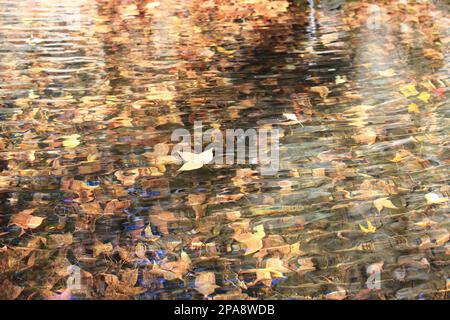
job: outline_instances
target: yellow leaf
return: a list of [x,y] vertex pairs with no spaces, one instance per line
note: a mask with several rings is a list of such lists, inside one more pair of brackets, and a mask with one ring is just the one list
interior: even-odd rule
[[411,103],[408,107],[408,112],[411,113],[418,113],[420,112],[419,109],[418,105],[414,103]]
[[39,98],[39,95],[36,95],[33,90],[30,90],[29,93],[28,98],[31,99],[35,99]]
[[92,154],[87,156],[87,161],[89,162],[93,162],[97,160],[97,156],[96,154]]
[[347,82],[347,79],[345,75],[343,76],[337,75],[335,81],[336,85]]
[[80,135],[76,134],[68,136],[66,136],[64,137],[63,146],[69,148],[73,148],[79,145],[80,143],[79,139]]
[[404,158],[401,154],[397,153],[395,157],[391,160],[389,161],[396,163],[401,162]]
[[310,88],[311,91],[319,94],[322,99],[326,99],[329,93],[329,89],[325,86],[315,86]]
[[360,229],[365,233],[375,233],[376,229],[377,228],[373,226],[369,220],[367,220],[367,228],[360,224],[359,225]]
[[418,94],[419,94],[416,89],[415,86],[416,85],[410,84],[408,85],[404,85],[400,87],[400,92],[406,97],[414,96]]
[[263,238],[265,235],[264,225],[262,224],[259,225],[254,228],[255,232],[256,231],[255,235],[259,236],[259,237]]
[[421,92],[419,96],[417,98],[426,103],[428,102],[431,96],[428,92],[422,91],[424,92]]
[[230,55],[236,52],[236,50],[227,50],[224,48],[220,46],[218,46],[217,49],[218,52],[224,54]]

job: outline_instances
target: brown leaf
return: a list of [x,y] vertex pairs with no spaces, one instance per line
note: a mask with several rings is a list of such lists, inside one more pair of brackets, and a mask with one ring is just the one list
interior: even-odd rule
[[16,285],[8,280],[5,280],[0,286],[1,290],[0,291],[0,298],[6,300],[13,300],[15,299],[22,293],[23,289],[22,287]]
[[93,256],[96,257],[103,253],[109,253],[113,251],[113,247],[111,243],[107,243],[105,244],[101,242],[97,241],[96,241],[94,245],[93,252]]
[[360,130],[359,133],[354,135],[353,138],[354,139],[356,143],[370,145],[375,143],[377,138],[377,135],[374,129],[367,127]]
[[327,98],[329,93],[329,89],[325,86],[314,86],[316,87],[311,87],[310,90],[312,92],[318,93],[322,99],[326,99]]
[[347,294],[346,290],[341,288],[339,290],[339,287],[337,291],[335,291],[331,292],[325,295],[325,299],[330,300],[342,300],[346,298]]
[[121,281],[124,285],[132,287],[136,284],[138,278],[139,270],[137,269],[126,269],[121,272]]
[[219,288],[216,284],[216,278],[214,272],[201,272],[196,276],[195,283],[195,289],[206,297],[207,296],[214,292],[216,288]]
[[54,234],[49,236],[50,238],[49,246],[54,247],[62,247],[70,245],[73,241],[73,237],[71,233],[66,233],[68,234]]
[[169,234],[169,224],[181,221],[186,220],[185,218],[181,218],[176,216],[172,213],[167,211],[162,211],[158,210],[156,211],[150,215],[150,220],[152,224],[158,228],[160,232],[165,234]]
[[16,225],[21,228],[25,230],[26,229],[34,229],[40,226],[43,221],[46,218],[32,216],[32,213],[36,210],[34,209],[29,209],[19,212],[19,213],[12,216],[10,223],[10,225]]

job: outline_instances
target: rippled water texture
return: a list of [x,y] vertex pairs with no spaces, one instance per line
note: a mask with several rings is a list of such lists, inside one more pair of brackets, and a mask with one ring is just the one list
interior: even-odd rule
[[[121,1],[91,0],[0,0],[0,297],[7,299],[256,299],[446,299],[449,286],[448,138],[449,22],[447,1],[376,1],[377,6],[361,1],[208,0]],[[261,176],[258,165],[210,165],[185,173],[164,154],[173,147],[171,132],[179,127],[191,130],[195,121],[202,121],[205,128],[280,128],[280,170],[276,175]],[[283,113],[295,115],[299,122],[288,122]]]

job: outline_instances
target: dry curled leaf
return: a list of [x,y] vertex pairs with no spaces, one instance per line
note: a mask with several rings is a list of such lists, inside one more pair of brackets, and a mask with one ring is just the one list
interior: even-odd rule
[[311,87],[310,90],[311,91],[319,94],[322,99],[326,99],[328,97],[329,93],[329,89],[325,86],[314,86],[316,87]]

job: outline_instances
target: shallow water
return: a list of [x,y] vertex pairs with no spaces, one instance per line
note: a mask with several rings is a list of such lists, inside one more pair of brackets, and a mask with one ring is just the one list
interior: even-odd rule
[[[168,0],[163,2],[74,0],[68,1],[1,0],[0,5],[1,68],[0,83],[1,106],[0,111],[0,281],[5,299],[57,298],[73,279],[73,265],[81,268],[81,287],[70,290],[71,298],[200,299],[207,298],[318,299],[446,299],[449,268],[448,163],[448,8],[443,0],[425,4],[388,1],[375,8],[361,1],[298,2],[278,1],[194,1]],[[185,173],[161,155],[159,148],[172,148],[171,134],[177,127],[192,130],[194,121],[201,121],[206,128],[280,128],[280,170],[274,176],[261,175],[259,165],[211,165]],[[26,209],[34,209],[32,216],[46,218],[36,226],[22,223]],[[294,114],[301,123],[289,123],[282,114]],[[368,278],[377,278],[376,288],[366,286]]]

